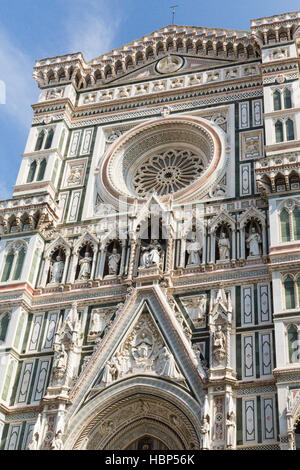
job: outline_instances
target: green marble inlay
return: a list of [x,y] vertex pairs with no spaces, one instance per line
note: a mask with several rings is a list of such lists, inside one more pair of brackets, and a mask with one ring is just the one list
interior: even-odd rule
[[14,343],[14,347],[17,348],[19,347],[20,340],[23,327],[25,318],[25,314],[23,313],[22,313],[18,323],[18,325],[17,329]]

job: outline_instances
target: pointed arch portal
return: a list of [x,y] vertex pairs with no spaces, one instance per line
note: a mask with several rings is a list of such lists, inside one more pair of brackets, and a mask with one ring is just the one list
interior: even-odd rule
[[71,421],[68,426],[71,432],[65,444],[65,449],[114,450],[138,449],[143,443],[149,446],[149,450],[156,448],[174,450],[200,449],[200,437],[199,433],[200,425],[201,409],[198,403],[181,387],[153,377],[140,376],[128,379],[107,389],[91,398]]

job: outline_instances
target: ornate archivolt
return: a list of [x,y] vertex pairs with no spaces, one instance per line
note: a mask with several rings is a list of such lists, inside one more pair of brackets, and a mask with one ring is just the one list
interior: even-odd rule
[[103,391],[91,400],[70,420],[68,428],[73,430],[64,434],[68,436],[64,445],[64,449],[104,449],[108,450],[125,449],[133,442],[146,434],[161,440],[170,450],[200,449],[200,436],[199,431],[202,411],[198,403],[189,395],[182,392],[177,386],[170,384],[163,384],[158,379],[136,378],[123,382],[120,386],[116,385],[108,392]]
[[120,136],[110,147],[103,158],[97,180],[97,187],[100,198],[116,206],[119,197],[126,198],[129,204],[133,204],[137,198],[141,203],[150,194],[157,193],[162,202],[166,202],[171,192],[175,202],[191,202],[208,194],[209,188],[225,174],[225,135],[218,125],[199,117],[189,116],[181,117],[169,117],[149,121],[139,125]]

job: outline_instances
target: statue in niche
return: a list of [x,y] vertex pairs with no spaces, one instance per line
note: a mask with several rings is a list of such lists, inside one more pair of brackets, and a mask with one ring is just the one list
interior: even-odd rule
[[227,448],[231,450],[234,444],[234,439],[235,423],[235,419],[234,412],[232,411],[229,413],[228,413],[226,421],[226,426],[227,432],[226,434]]
[[213,335],[213,350],[214,356],[219,364],[220,363],[221,363],[224,358],[226,354],[226,338],[221,325],[218,325],[216,330],[214,334]]
[[90,255],[91,254],[87,251],[86,250],[84,257],[79,261],[80,269],[79,275],[78,278],[80,280],[86,280],[90,279],[91,272],[92,258]]
[[183,299],[183,304],[188,313],[192,320],[198,322],[202,323],[205,319],[207,302],[207,296],[206,294],[202,294],[196,297],[192,297],[189,299]]
[[154,240],[146,247],[142,247],[141,250],[142,251],[140,267],[143,268],[149,268],[155,266],[159,267],[160,262],[160,258],[161,246],[158,240]]
[[209,436],[210,428],[209,421],[209,417],[208,415],[203,417],[200,429],[200,431],[202,438],[202,450],[209,450]]
[[247,239],[246,240],[247,247],[249,248],[249,257],[255,257],[260,256],[260,249],[261,237],[259,233],[257,233],[255,227],[252,227],[249,235]]
[[168,351],[167,347],[164,346],[161,352],[160,359],[160,360],[162,364],[162,369],[160,375],[175,379],[179,379],[180,375],[177,371],[174,356]]
[[117,249],[118,248],[113,248],[112,253],[109,255],[108,260],[109,275],[117,275],[118,273],[118,269],[121,256],[118,252]]
[[51,278],[50,283],[53,284],[58,284],[61,282],[64,270],[64,262],[60,256],[58,255],[50,268],[50,272]]
[[67,366],[68,355],[63,344],[62,344],[59,350],[55,351],[55,354],[53,364],[53,369],[55,373],[61,373],[62,375],[65,373]]
[[195,241],[195,232],[193,232],[193,234],[192,241],[188,243],[186,248],[188,255],[187,266],[199,266],[201,263],[200,255],[201,249],[201,245],[199,241]]
[[228,237],[227,239],[225,232],[222,232],[220,237],[218,240],[219,256],[219,260],[223,261],[231,259],[230,258],[230,241]]
[[216,332],[214,334],[214,341],[213,343],[214,349],[220,349],[225,350],[225,343],[226,339],[224,334],[222,330],[222,326],[218,324]]
[[51,450],[63,450],[62,432],[60,429],[55,435],[55,436],[51,444]]
[[91,324],[89,332],[89,335],[96,335],[101,333],[104,329],[106,324],[105,319],[105,312],[94,311],[92,315]]

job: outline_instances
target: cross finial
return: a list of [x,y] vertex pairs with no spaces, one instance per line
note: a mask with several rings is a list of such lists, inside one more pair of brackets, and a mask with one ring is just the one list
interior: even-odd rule
[[175,10],[178,6],[179,5],[177,5],[170,6],[170,9],[172,9],[172,25],[174,25],[175,17]]

